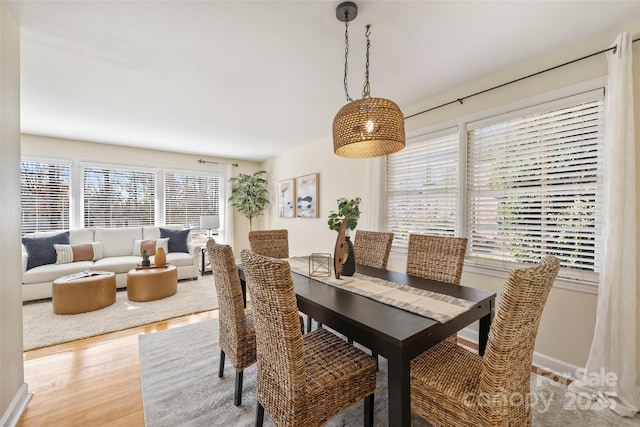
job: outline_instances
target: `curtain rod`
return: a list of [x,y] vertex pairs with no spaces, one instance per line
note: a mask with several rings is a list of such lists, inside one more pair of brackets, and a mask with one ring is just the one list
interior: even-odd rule
[[[533,77],[552,70],[572,64],[609,51],[613,51],[615,53],[617,46],[613,46],[599,51],[552,67],[523,77],[477,92],[454,100],[404,117],[405,120],[452,104],[458,103],[463,104],[463,101],[475,96],[480,95],[493,90]],[[640,37],[632,40],[632,44],[640,40]]]
[[204,164],[205,163],[215,164],[224,165],[230,164],[235,167],[237,167],[240,165],[237,163],[229,163],[213,161],[208,161],[200,159],[198,159],[198,163]]

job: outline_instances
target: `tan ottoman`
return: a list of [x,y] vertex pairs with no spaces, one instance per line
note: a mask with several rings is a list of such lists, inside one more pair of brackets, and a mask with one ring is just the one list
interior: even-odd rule
[[140,302],[158,300],[173,295],[177,292],[177,268],[170,264],[168,267],[148,268],[132,269],[127,274],[127,295],[129,300]]
[[75,314],[92,311],[107,307],[113,304],[116,300],[116,281],[114,273],[109,273],[68,280],[64,277],[55,280],[52,285],[52,298],[53,312],[56,314]]

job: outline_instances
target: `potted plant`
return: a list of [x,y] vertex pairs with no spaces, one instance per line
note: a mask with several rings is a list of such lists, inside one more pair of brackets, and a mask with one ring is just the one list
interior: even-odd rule
[[263,176],[268,172],[261,170],[251,175],[240,173],[238,176],[230,178],[231,187],[231,196],[229,199],[231,206],[235,208],[249,220],[250,224],[250,231],[252,228],[252,220],[263,213],[269,203],[268,196],[267,181]]
[[361,202],[361,197],[357,197],[352,199],[341,198],[337,200],[338,206],[338,211],[329,211],[328,224],[330,229],[339,232],[345,218],[347,218],[347,232],[345,237],[348,247],[348,256],[342,266],[341,275],[348,276],[352,276],[355,272],[355,253],[353,244],[350,239],[349,231],[356,229],[360,213],[359,206]]
[[150,261],[149,254],[148,250],[144,249],[142,252],[142,259],[141,266],[144,267],[149,267],[150,265]]

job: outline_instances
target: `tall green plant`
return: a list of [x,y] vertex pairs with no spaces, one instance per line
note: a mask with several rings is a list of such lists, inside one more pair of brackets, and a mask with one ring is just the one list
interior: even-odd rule
[[267,185],[267,180],[265,179],[266,171],[262,170],[250,175],[241,173],[229,180],[232,186],[229,201],[232,207],[236,208],[239,212],[249,219],[250,225],[250,229],[252,229],[252,220],[263,213],[269,203]]
[[338,206],[338,212],[331,211],[328,220],[329,229],[339,232],[341,226],[344,218],[348,216],[347,229],[352,230],[356,228],[360,214],[359,205],[361,202],[361,197],[356,197],[356,198],[349,200],[345,198],[341,198],[337,200]]

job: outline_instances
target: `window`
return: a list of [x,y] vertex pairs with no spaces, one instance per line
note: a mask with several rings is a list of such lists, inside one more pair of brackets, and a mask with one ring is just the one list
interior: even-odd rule
[[29,233],[37,231],[44,231],[69,229],[70,198],[69,193],[69,183],[70,169],[69,164],[49,162],[23,161],[21,165],[21,213],[22,233]]
[[566,106],[552,105],[539,112],[526,112],[519,117],[499,118],[488,123],[470,124],[468,128],[467,189],[468,216],[467,233],[470,243],[468,255],[485,260],[497,260],[507,262],[537,262],[545,255],[557,256],[564,268],[579,270],[597,271],[600,228],[598,224],[602,187],[601,177],[604,103],[600,96],[598,100],[570,99],[561,102]]
[[155,172],[103,166],[84,166],[83,171],[83,222],[85,228],[94,227],[128,227],[154,224],[155,192]]
[[165,190],[165,224],[184,224],[198,230],[200,215],[211,215],[220,214],[220,178],[216,175],[197,174],[185,172],[165,172],[164,176]]
[[490,269],[509,270],[527,263],[538,262],[542,256],[553,255],[560,259],[562,268],[559,277],[596,283],[599,269],[601,230],[603,124],[604,116],[604,90],[598,89],[517,110],[473,122],[459,121],[459,128],[464,131],[448,130],[424,135],[409,140],[405,149],[386,158],[386,213],[388,230],[395,233],[394,250],[406,252],[408,233],[466,236],[469,240],[466,264]]
[[386,190],[387,210],[386,214],[388,230],[394,233],[394,248],[407,250],[409,234],[431,234],[452,236],[456,234],[458,191],[458,129],[450,129],[442,132],[425,135],[409,140],[403,150],[387,157]]

